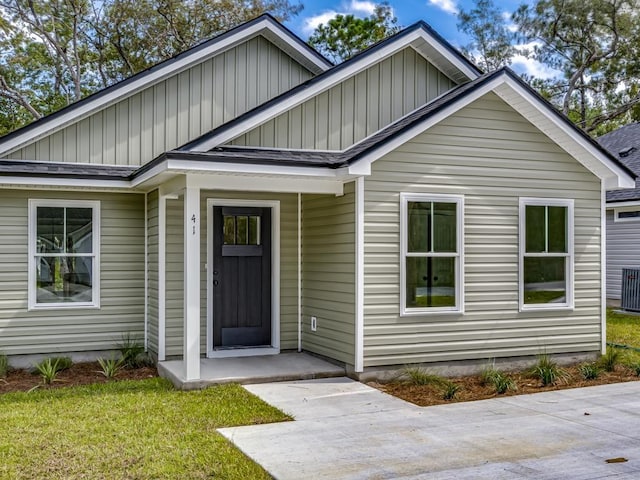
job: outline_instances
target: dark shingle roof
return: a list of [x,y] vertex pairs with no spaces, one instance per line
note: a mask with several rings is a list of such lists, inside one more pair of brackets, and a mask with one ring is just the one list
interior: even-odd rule
[[18,160],[0,160],[0,176],[44,177],[85,179],[116,180],[128,180],[138,167],[122,166],[114,166],[65,163],[26,161]]
[[[598,138],[598,142],[623,164],[631,170],[638,176],[640,176],[640,123],[632,123],[602,136]],[[640,200],[640,178],[636,178],[636,188],[608,191],[607,194],[607,202],[620,202],[625,201]]]

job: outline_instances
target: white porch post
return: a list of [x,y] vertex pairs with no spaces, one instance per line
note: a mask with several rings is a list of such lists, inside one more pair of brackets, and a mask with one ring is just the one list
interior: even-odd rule
[[187,177],[187,184],[184,190],[184,349],[183,353],[184,377],[186,381],[200,379],[200,373],[200,187],[189,186],[189,181]]

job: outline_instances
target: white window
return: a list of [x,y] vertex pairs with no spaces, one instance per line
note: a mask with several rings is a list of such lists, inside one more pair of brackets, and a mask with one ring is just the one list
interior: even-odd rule
[[618,208],[614,210],[614,218],[615,222],[636,222],[640,221],[640,205],[635,207],[630,207]]
[[29,200],[29,309],[46,308],[99,307],[99,261],[100,203],[96,201]]
[[401,216],[401,262],[400,266],[401,284],[401,314],[406,315],[463,311],[463,283],[462,279],[463,263],[463,196],[414,194],[401,193]]
[[574,258],[573,248],[574,210],[573,200],[551,199],[520,198],[520,209],[519,235],[520,243],[520,310],[573,308],[574,300],[573,278]]

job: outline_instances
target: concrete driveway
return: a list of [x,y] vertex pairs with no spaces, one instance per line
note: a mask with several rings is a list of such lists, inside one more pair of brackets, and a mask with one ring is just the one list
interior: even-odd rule
[[[296,422],[221,429],[221,433],[278,479],[537,479],[640,479],[640,382],[592,387],[430,407],[418,407],[346,378],[329,379],[249,385],[248,390],[295,417]],[[621,457],[629,461],[607,464],[606,460]]]

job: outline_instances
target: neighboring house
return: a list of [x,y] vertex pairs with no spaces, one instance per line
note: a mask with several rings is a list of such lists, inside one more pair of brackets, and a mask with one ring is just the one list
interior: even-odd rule
[[[594,353],[604,350],[604,191],[634,186],[634,176],[507,69],[484,75],[423,22],[415,25],[334,67],[269,16],[263,16],[0,139],[0,349],[10,355],[106,350],[127,331],[144,335],[149,351],[159,359],[183,358],[185,381],[200,378],[200,357],[243,356],[302,349],[344,363],[350,372],[423,362],[479,361],[551,353]],[[81,282],[66,265],[70,258],[83,265]]]
[[[608,299],[617,304],[621,300],[622,268],[640,268],[640,180],[636,180],[635,188],[612,191],[607,191],[607,238],[606,242],[607,256],[606,290]],[[598,138],[598,142],[616,158],[636,175],[640,175],[640,123],[634,123],[620,128]]]

